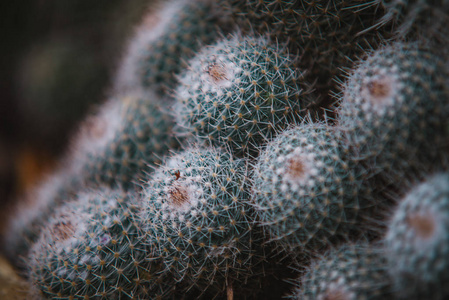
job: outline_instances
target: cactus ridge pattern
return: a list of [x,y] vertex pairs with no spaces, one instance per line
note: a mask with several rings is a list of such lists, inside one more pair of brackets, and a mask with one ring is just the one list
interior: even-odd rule
[[257,275],[256,265],[264,258],[257,256],[256,239],[253,216],[248,201],[246,161],[242,159],[235,159],[228,153],[212,148],[201,149],[194,147],[175,155],[164,163],[149,181],[144,193],[146,201],[145,220],[147,235],[157,237],[157,243],[165,264],[177,280],[185,280],[203,288],[210,286],[221,291],[225,285],[233,285],[235,289]]
[[180,77],[180,84],[176,91],[177,102],[173,105],[180,133],[189,132],[209,141],[216,146],[229,146],[235,154],[239,155],[247,153],[254,154],[259,144],[272,137],[290,123],[298,122],[305,113],[309,103],[308,92],[310,88],[303,79],[302,73],[295,69],[292,58],[282,52],[262,37],[257,38],[235,35],[203,50],[193,59],[189,63],[189,69]]
[[349,240],[350,233],[354,234],[358,230],[362,230],[362,216],[369,213],[366,209],[376,205],[368,189],[361,191],[362,176],[355,171],[355,166],[345,158],[345,148],[340,142],[334,128],[322,123],[310,123],[294,127],[282,133],[269,143],[259,157],[254,167],[253,173],[252,200],[262,223],[270,235],[272,239],[286,248],[301,254],[310,254],[327,247],[339,240]]
[[409,191],[398,205],[389,224],[387,233],[384,240],[388,253],[387,257],[390,263],[389,271],[394,281],[397,293],[400,299],[412,297],[431,299],[444,299],[449,292],[446,283],[449,279],[449,261],[447,253],[449,249],[449,220],[448,216],[449,210],[449,174],[445,172],[432,175],[424,182],[420,183]]
[[167,280],[155,276],[160,270],[160,263],[156,258],[152,259],[152,249],[145,246],[141,225],[135,217],[139,207],[134,204],[135,200],[121,192],[105,191],[94,191],[79,195],[78,201],[61,208],[60,212],[52,219],[40,239],[33,247],[29,258],[31,267],[30,278],[46,297],[62,299],[76,299],[80,298],[99,299],[146,299],[169,293],[170,287]]

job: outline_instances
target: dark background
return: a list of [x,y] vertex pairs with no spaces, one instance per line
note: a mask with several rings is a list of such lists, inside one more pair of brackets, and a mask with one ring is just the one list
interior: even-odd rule
[[111,80],[128,40],[146,9],[153,0],[99,0],[93,1],[71,0],[21,0],[21,1],[0,1],[0,181],[0,212],[5,213],[20,197],[23,192],[33,186],[45,172],[50,171],[66,148],[71,135],[84,115],[94,106],[107,98]]

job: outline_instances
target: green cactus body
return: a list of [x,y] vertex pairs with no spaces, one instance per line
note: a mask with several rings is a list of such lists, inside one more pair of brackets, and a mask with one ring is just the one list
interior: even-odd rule
[[412,299],[447,299],[449,292],[447,285],[449,278],[449,217],[449,173],[441,173],[430,177],[409,191],[404,198],[398,205],[389,224],[387,233],[384,240],[389,262],[389,271],[394,281],[399,298]]
[[443,147],[447,139],[445,131],[449,94],[446,86],[447,74],[441,60],[424,50],[416,50],[413,46],[405,44],[395,44],[374,52],[368,59],[360,64],[345,84],[343,96],[340,101],[338,121],[345,133],[348,144],[353,146],[356,158],[364,162],[375,173],[381,172],[381,177],[386,177],[387,182],[400,183],[409,171],[433,162],[436,158],[441,156]]
[[299,255],[308,255],[327,247],[340,240],[348,240],[360,234],[365,228],[362,221],[362,215],[368,217],[369,207],[374,207],[376,203],[371,199],[369,190],[360,191],[361,176],[356,173],[354,165],[344,159],[345,152],[344,147],[340,144],[334,129],[325,124],[312,123],[291,128],[279,135],[263,150],[256,163],[252,174],[253,182],[253,194],[252,198],[261,222],[269,233],[271,239],[289,252],[293,252]]
[[147,199],[145,215],[147,235],[156,237],[165,264],[176,280],[189,282],[203,289],[209,288],[222,291],[231,288],[236,289],[257,274],[256,264],[264,258],[257,256],[255,239],[253,214],[248,203],[249,195],[247,191],[246,165],[243,159],[233,159],[230,154],[213,149],[190,148],[168,160],[150,179],[144,193],[144,199]]
[[291,294],[291,299],[304,300],[382,300],[393,299],[390,284],[392,280],[388,277],[387,264],[381,252],[371,246],[364,244],[359,245],[347,245],[330,251],[318,259],[314,260],[297,283],[298,288],[292,296]]
[[46,297],[54,299],[155,299],[160,295],[168,295],[170,291],[166,277],[164,282],[157,275],[160,270],[160,262],[152,256],[153,250],[143,244],[144,236],[141,231],[141,226],[135,216],[138,209],[132,196],[124,196],[122,192],[104,191],[96,191],[80,194],[76,202],[61,208],[54,218],[50,219],[49,224],[38,241],[31,250],[29,258],[30,272],[29,276],[34,286]]
[[287,42],[292,53],[298,52],[302,58],[299,62],[299,67],[305,71],[306,80],[310,82],[317,82],[317,89],[325,94],[333,84],[333,76],[341,74],[341,68],[351,67],[354,60],[363,55],[365,50],[377,47],[382,40],[380,31],[366,30],[375,25],[382,11],[376,1],[355,0],[341,1],[326,0],[312,1],[243,0],[221,0],[221,5],[226,8],[242,28],[251,28],[260,33],[268,33],[271,37]]
[[210,140],[214,146],[228,146],[238,155],[249,153],[253,154],[261,143],[275,135],[276,131],[281,130],[290,123],[297,122],[304,113],[309,102],[306,89],[307,85],[303,81],[302,75],[293,66],[292,60],[262,38],[234,36],[202,50],[195,58],[191,60],[189,70],[180,77],[180,84],[176,91],[177,99],[174,109],[181,132],[194,133],[202,138]]
[[175,75],[185,67],[184,61],[194,56],[195,52],[203,45],[211,43],[218,37],[220,32],[226,31],[226,18],[215,7],[213,1],[207,0],[177,0],[162,4],[161,10],[157,10],[147,17],[147,19],[139,29],[131,42],[116,80],[116,90],[141,88],[146,89],[150,87],[161,94],[171,90],[176,82]]
[[73,168],[77,168],[86,185],[95,187],[105,185],[113,187],[118,186],[125,189],[134,188],[145,175],[151,171],[150,166],[160,162],[161,157],[168,153],[168,149],[176,149],[178,142],[173,136],[171,131],[174,124],[173,118],[163,111],[162,106],[154,103],[154,98],[160,100],[155,95],[141,97],[130,97],[122,99],[117,99],[113,102],[106,105],[104,110],[92,119],[88,119],[82,128],[73,148],[72,160]]

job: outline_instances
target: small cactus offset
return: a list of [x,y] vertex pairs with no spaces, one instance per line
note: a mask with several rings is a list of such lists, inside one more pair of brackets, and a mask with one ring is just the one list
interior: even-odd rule
[[274,136],[276,132],[286,128],[289,123],[298,122],[305,113],[309,103],[308,92],[309,87],[303,79],[302,73],[295,69],[292,59],[262,37],[257,38],[235,35],[201,51],[190,63],[188,71],[184,73],[180,79],[180,85],[176,90],[177,101],[174,108],[180,133],[184,132],[193,133],[204,139],[208,139],[214,146],[228,146],[238,155],[249,153],[254,155],[258,146],[266,140]]
[[363,176],[355,171],[355,165],[345,159],[345,147],[341,144],[335,129],[326,124],[312,123],[291,128],[281,134],[267,145],[259,157],[254,167],[253,174],[252,199],[261,223],[268,232],[271,238],[281,246],[302,255],[307,254],[312,254],[328,247],[340,240],[347,241],[358,230],[363,233],[363,215],[368,216],[367,208],[372,207],[376,204],[368,190],[361,190]]
[[296,283],[298,287],[294,294],[291,295],[291,299],[298,300],[383,300],[394,299],[391,288],[391,280],[388,275],[386,261],[382,251],[367,244],[356,244],[352,245],[346,245],[340,248],[331,250],[323,256],[313,261]]
[[384,240],[389,266],[389,272],[394,280],[396,293],[400,299],[427,299],[431,300],[446,299],[449,295],[449,289],[447,285],[449,278],[449,217],[449,175],[447,172],[434,175],[410,190],[398,205],[392,217]]
[[247,168],[245,160],[232,158],[231,154],[211,148],[204,149],[192,147],[168,159],[150,179],[144,193],[145,204],[145,228],[147,235],[156,238],[156,244],[167,268],[177,280],[187,281],[196,286],[221,291],[231,287],[236,288],[241,284],[246,284],[249,279],[257,275],[255,265],[262,261],[264,257],[258,257],[253,215],[248,202],[249,198],[247,176]]
[[375,173],[381,173],[382,177],[386,177],[388,182],[401,182],[402,178],[410,171],[432,163],[436,159],[440,160],[444,154],[443,145],[447,143],[446,124],[448,114],[449,95],[447,87],[448,72],[441,60],[424,49],[419,49],[413,45],[407,44],[394,44],[371,53],[369,58],[360,63],[344,85],[344,91],[339,103],[338,116],[337,120],[353,150],[356,159],[362,162]]
[[159,278],[155,276],[160,270],[160,263],[157,258],[152,256],[152,249],[145,247],[141,225],[136,217],[139,209],[131,195],[125,195],[121,192],[105,191],[93,191],[78,195],[78,200],[64,207],[49,222],[41,237],[34,245],[29,256],[30,274],[30,279],[46,298],[54,299],[156,299],[158,294],[163,295],[169,294],[171,288],[166,279]]
[[176,85],[175,75],[185,69],[185,60],[194,56],[201,46],[209,44],[219,37],[222,32],[226,32],[230,26],[228,20],[216,6],[212,0],[171,0],[162,4],[156,4],[156,7],[161,6],[159,10],[153,8],[137,32],[135,36],[130,42],[129,48],[119,69],[114,88],[119,91],[141,89],[145,90],[152,89],[162,96]]

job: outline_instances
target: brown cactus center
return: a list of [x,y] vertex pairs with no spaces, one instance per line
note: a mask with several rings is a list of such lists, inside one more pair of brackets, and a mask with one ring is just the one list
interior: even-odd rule
[[371,97],[371,101],[379,103],[381,103],[391,95],[392,91],[392,86],[390,81],[389,83],[389,78],[387,77],[382,77],[371,81],[366,84],[366,88],[368,92]]
[[287,162],[287,171],[290,176],[298,178],[304,177],[306,170],[304,163],[299,157],[294,157],[296,158],[290,158]]
[[333,288],[335,289],[327,290],[326,293],[323,298],[320,299],[324,300],[348,300],[352,297],[349,297],[344,291],[340,290]]
[[430,215],[424,215],[414,214],[416,215],[408,216],[408,217],[406,221],[411,228],[415,231],[418,237],[425,239],[430,238],[433,234],[435,230],[435,223],[433,219]]
[[66,240],[73,236],[75,229],[72,223],[68,221],[60,221],[53,226],[53,236],[57,238],[59,240]]
[[217,83],[223,80],[226,80],[227,78],[226,70],[225,69],[223,65],[217,64],[215,63],[210,65],[207,72],[215,83]]
[[173,185],[169,190],[168,192],[169,196],[169,200],[173,205],[178,207],[182,206],[187,202],[189,201],[189,197],[188,192],[186,188],[180,185]]

